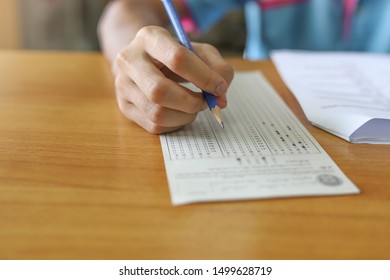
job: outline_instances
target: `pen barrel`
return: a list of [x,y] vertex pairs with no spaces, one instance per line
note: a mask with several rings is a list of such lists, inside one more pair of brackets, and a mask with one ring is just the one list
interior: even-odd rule
[[182,26],[181,21],[179,17],[176,9],[171,0],[161,0],[169,17],[171,20],[172,25],[179,40],[186,48],[194,52],[195,52],[185,31]]
[[[182,25],[176,9],[173,4],[171,0],[161,0],[174,29],[177,36],[181,44],[194,53],[196,53]],[[224,127],[223,124],[220,112],[220,109],[215,96],[207,92],[202,91],[203,96],[207,103],[209,108],[212,112],[214,116],[222,127]]]
[[210,110],[211,110],[216,107],[219,107],[216,99],[215,96],[207,92],[203,91],[202,92],[204,97],[207,103]]

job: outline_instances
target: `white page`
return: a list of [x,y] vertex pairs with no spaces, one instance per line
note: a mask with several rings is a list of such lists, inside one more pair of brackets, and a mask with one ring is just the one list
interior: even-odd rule
[[303,196],[351,194],[360,192],[348,178],[347,178],[288,108],[262,75],[257,72],[240,72],[236,74],[228,93],[229,107],[223,110],[224,129],[221,128],[208,110],[200,113],[194,123],[176,132],[160,136],[172,201],[176,205],[197,202],[248,199]]
[[362,53],[328,52],[284,51],[274,51],[271,55],[273,61],[286,84],[295,95],[302,107],[307,117],[313,124],[330,132],[348,141],[359,143],[390,143],[390,55],[383,55]]

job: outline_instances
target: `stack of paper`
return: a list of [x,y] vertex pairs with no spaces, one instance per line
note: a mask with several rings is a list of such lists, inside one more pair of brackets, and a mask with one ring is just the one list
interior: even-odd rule
[[270,55],[285,83],[297,98],[307,117],[313,124],[350,142],[357,143],[367,143],[390,144],[390,55],[385,55],[361,53],[329,52],[279,51],[275,51]]

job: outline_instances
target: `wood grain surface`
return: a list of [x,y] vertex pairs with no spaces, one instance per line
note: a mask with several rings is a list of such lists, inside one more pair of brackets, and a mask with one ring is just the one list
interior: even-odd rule
[[305,126],[345,173],[362,191],[360,195],[262,200],[198,204],[176,207],[171,205],[159,137],[148,133],[122,116],[117,107],[110,68],[100,53],[76,53],[9,51],[0,51],[0,259],[390,259],[390,147],[386,145],[351,144],[310,125],[295,99],[284,85],[270,61],[250,62],[237,58],[228,58],[237,70],[261,70]]

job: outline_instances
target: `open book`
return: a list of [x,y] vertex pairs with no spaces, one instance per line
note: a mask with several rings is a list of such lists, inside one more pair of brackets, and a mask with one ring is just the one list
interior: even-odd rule
[[307,117],[313,124],[348,141],[356,143],[390,144],[390,55],[369,54],[365,53],[288,51],[281,50],[272,52],[271,57],[285,83],[297,98]]

